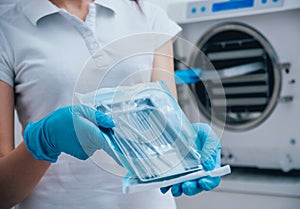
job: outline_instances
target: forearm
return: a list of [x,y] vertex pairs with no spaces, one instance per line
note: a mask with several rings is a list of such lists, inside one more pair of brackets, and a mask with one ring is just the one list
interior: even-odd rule
[[174,70],[173,49],[173,44],[171,40],[164,45],[160,48],[155,51],[155,54],[153,64],[153,69],[152,73],[151,80],[152,81],[164,80],[176,100],[177,100],[177,92],[175,83]]
[[0,208],[8,208],[16,204],[24,199],[34,188],[40,180],[50,165],[50,163],[45,161],[40,161],[33,158],[33,157],[27,150],[23,141],[19,146],[8,154],[0,158]]

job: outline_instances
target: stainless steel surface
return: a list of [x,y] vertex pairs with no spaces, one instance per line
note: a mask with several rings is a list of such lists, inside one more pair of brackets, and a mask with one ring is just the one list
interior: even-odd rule
[[217,71],[207,71],[203,70],[200,76],[200,79],[204,81],[208,80],[221,79],[225,79],[240,76],[248,74],[259,70],[264,68],[264,64],[260,62],[255,62],[257,63],[253,63],[241,65],[223,69],[221,69]]
[[[264,50],[260,49],[248,49],[246,50],[238,50],[226,52],[221,52],[207,53],[208,58],[212,61],[222,60],[233,59],[238,59],[251,58],[261,56],[264,54]],[[228,41],[227,44],[231,44],[235,42]],[[239,44],[246,43],[242,41],[237,44]],[[226,44],[224,41],[224,45]],[[221,44],[223,44],[222,42]]]
[[[193,92],[198,98],[198,105],[201,112],[210,120],[211,118],[211,108],[215,105],[220,106],[226,104],[226,112],[219,112],[215,115],[226,115],[226,129],[237,131],[248,130],[257,126],[267,119],[277,105],[281,86],[281,67],[274,49],[264,36],[250,26],[244,24],[231,22],[218,25],[204,34],[197,44],[197,45],[211,60],[220,76],[222,84],[218,81],[209,81],[209,79],[202,79],[203,84],[196,84],[190,86]],[[194,51],[189,61],[189,66],[196,67],[201,64],[198,60],[198,51]],[[225,121],[221,121],[224,117],[214,118],[215,123],[222,125]],[[227,101],[221,101],[218,97],[222,92],[222,87]],[[234,71],[240,71],[242,75],[234,77],[229,75],[237,73]],[[205,94],[207,95],[205,100],[202,99]],[[203,78],[210,76],[202,75]]]

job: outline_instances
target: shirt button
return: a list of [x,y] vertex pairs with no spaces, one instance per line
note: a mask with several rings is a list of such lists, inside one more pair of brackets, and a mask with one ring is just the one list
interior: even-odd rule
[[87,31],[83,34],[88,37],[92,36],[92,32],[91,31]]
[[105,67],[103,65],[103,61],[101,60],[95,60],[96,66],[99,67]]
[[97,49],[99,46],[99,44],[95,42],[91,44],[91,48],[93,49]]
[[98,53],[94,54],[93,57],[94,60],[102,60],[103,57],[101,53],[100,52],[99,50]]

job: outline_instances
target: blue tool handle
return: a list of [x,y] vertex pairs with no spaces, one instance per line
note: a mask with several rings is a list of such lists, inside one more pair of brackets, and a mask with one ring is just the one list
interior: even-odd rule
[[200,81],[200,77],[202,70],[199,68],[195,68],[191,69],[183,69],[175,71],[175,81],[176,85],[189,84],[191,84],[196,83]]

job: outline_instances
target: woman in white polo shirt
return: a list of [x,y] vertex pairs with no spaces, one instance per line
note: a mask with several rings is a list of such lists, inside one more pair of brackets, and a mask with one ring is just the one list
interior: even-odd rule
[[[0,208],[8,208],[14,205],[19,209],[88,208],[128,208],[171,209],[176,207],[170,192],[164,195],[158,190],[128,195],[121,194],[121,177],[116,176],[96,166],[89,158],[98,148],[110,153],[101,135],[100,126],[109,128],[115,126],[111,119],[89,108],[81,106],[72,106],[73,94],[77,79],[87,60],[107,44],[134,34],[152,33],[161,33],[171,37],[156,48],[156,53],[163,53],[171,56],[144,56],[122,65],[112,72],[105,86],[119,86],[128,75],[134,75],[128,84],[161,80],[165,80],[176,98],[176,91],[173,73],[172,46],[172,38],[180,31],[180,27],[168,18],[164,11],[150,3],[125,0],[22,0],[0,17],[0,163]],[[192,195],[204,190],[209,190],[217,186],[220,178],[205,178],[198,181],[174,185],[171,189],[174,196],[185,194]],[[218,139],[205,136],[203,149],[210,148],[208,158],[210,169],[218,165],[220,148]],[[13,123],[14,106],[17,111],[19,119],[25,131],[24,141],[14,149]],[[72,125],[75,120],[79,125],[79,132],[90,133],[88,138],[77,136]],[[149,70],[145,73],[138,73],[141,66]],[[164,69],[164,73],[150,69]],[[166,192],[169,188],[163,188],[162,192]]]

